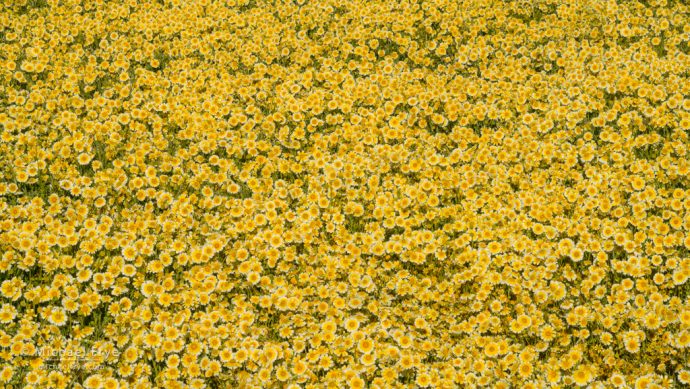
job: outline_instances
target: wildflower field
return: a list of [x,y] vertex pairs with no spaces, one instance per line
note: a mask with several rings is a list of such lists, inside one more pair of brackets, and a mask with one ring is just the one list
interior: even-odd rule
[[677,0],[0,0],[0,388],[678,388],[690,386],[690,2]]

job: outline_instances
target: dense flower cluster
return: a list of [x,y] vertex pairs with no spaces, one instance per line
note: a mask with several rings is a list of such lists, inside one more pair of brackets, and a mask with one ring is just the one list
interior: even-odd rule
[[90,388],[342,387],[663,388],[690,384],[690,7],[682,0],[414,0],[114,0],[7,0],[0,4],[0,383],[13,387]]

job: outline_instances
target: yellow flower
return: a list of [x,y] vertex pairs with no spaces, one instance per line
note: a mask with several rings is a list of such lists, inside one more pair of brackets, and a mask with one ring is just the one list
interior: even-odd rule
[[418,374],[416,379],[415,382],[418,386],[422,387],[426,387],[430,385],[431,383],[431,377],[426,373],[420,373],[422,374]]
[[11,380],[14,374],[14,372],[13,368],[9,366],[5,366],[1,371],[0,369],[0,381],[7,383]]
[[66,324],[67,320],[67,316],[63,309],[57,308],[55,308],[57,309],[52,309],[47,318],[49,322],[53,324],[58,326],[62,326]]
[[690,384],[690,371],[686,370],[683,369],[678,372],[678,380],[683,384]]
[[572,376],[575,383],[579,386],[584,386],[588,384],[592,379],[592,374],[589,368],[585,366],[581,365],[573,372]]
[[347,319],[344,322],[344,327],[347,331],[352,332],[357,331],[359,328],[359,324],[360,326],[359,320],[356,318],[352,317]]
[[374,348],[374,342],[368,338],[364,338],[358,342],[357,347],[358,350],[363,353],[367,353],[371,352]]
[[78,155],[77,159],[79,164],[82,165],[86,165],[90,162],[92,158],[93,157],[88,154],[84,153],[82,153]]
[[100,388],[101,387],[103,383],[103,379],[101,375],[97,374],[92,374],[94,375],[91,375],[85,379],[83,384],[85,388],[92,389]]
[[493,342],[489,342],[484,348],[484,351],[487,357],[492,358],[497,356],[499,352],[499,347],[497,343]]

